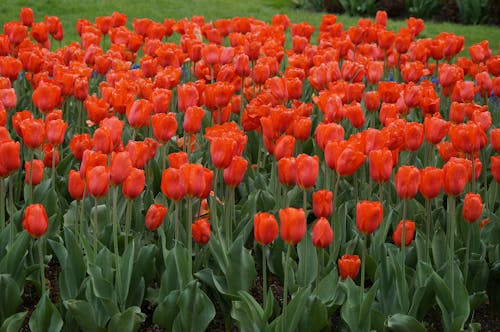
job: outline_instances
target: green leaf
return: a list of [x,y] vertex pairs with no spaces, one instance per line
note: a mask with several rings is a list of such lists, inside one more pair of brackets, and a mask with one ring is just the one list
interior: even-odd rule
[[88,302],[80,300],[67,300],[63,302],[65,307],[67,308],[76,321],[80,328],[84,331],[104,331],[103,327],[97,326],[97,321],[94,310]]
[[12,248],[8,249],[7,253],[5,255],[0,261],[0,270],[3,273],[9,274],[16,282],[19,288],[22,289],[24,288],[25,273],[26,273],[25,268],[24,261],[28,252],[28,248],[30,243],[30,238],[27,232],[22,232],[14,241]]
[[236,296],[240,290],[249,290],[253,284],[256,277],[255,263],[249,251],[243,246],[243,237],[239,236],[232,245],[229,252],[229,263],[225,277],[229,291]]
[[438,269],[442,267],[447,264],[448,258],[448,252],[447,243],[446,237],[443,231],[440,228],[435,234],[432,241],[432,254],[434,262],[434,266]]
[[231,317],[235,320],[238,327],[242,332],[259,332],[263,331],[267,328],[267,324],[266,319],[264,315],[264,311],[260,305],[247,291],[241,291],[237,294],[239,295],[239,300],[232,303]]
[[333,305],[340,306],[345,300],[345,295],[342,291],[338,286],[338,281],[339,277],[337,269],[332,269],[329,274],[320,281],[318,290],[317,295],[325,305],[329,307]]
[[112,332],[117,331],[136,331],[140,328],[140,323],[144,322],[146,318],[145,314],[141,312],[141,308],[134,306],[130,307],[122,313],[117,313],[112,317],[108,326],[108,331]]
[[3,321],[3,323],[0,327],[0,332],[15,332],[19,331],[23,323],[28,312],[24,311],[25,312],[21,312],[14,314]]
[[0,321],[2,322],[17,311],[17,307],[22,303],[21,291],[14,279],[9,276],[11,275],[4,274],[0,274]]
[[281,315],[273,321],[271,326],[274,331],[296,331],[309,296],[310,294],[310,287],[299,289],[294,295],[293,293],[292,299],[287,306],[285,315]]
[[121,289],[119,286],[117,289],[118,302],[121,304],[126,302],[128,296],[133,269],[134,263],[135,245],[135,241],[132,241],[127,247],[120,261],[121,266],[117,267],[121,269]]
[[163,299],[156,308],[153,315],[153,322],[168,331],[172,331],[172,328],[175,317],[178,315],[180,309],[177,305],[177,301],[180,294],[180,290],[174,290],[165,297]]
[[309,286],[316,278],[317,274],[318,266],[318,262],[316,248],[312,245],[311,234],[308,230],[303,239],[298,243],[297,248],[297,252],[299,260],[298,267],[296,274],[296,280],[299,285],[305,287]]
[[46,331],[57,332],[61,330],[63,326],[63,321],[60,314],[54,304],[49,299],[48,293],[45,293],[41,298],[32,314],[32,315],[29,321],[29,327],[32,332],[44,332]]
[[322,302],[316,295],[312,294],[308,298],[302,314],[301,319],[298,326],[298,331],[320,331],[327,327],[329,324],[327,309],[325,305]]
[[363,295],[363,299],[361,299],[361,289],[349,277],[341,283],[346,292],[346,301],[341,309],[341,317],[347,324],[352,331],[369,331],[371,325],[370,318],[371,314],[370,309],[373,304],[374,298],[376,294],[378,281],[375,282],[375,283],[367,293]]
[[392,331],[403,332],[425,332],[426,328],[418,321],[414,317],[402,314],[396,314],[391,316],[390,316],[385,325]]
[[180,310],[174,321],[173,330],[178,331],[191,331],[193,332],[204,331],[215,316],[215,309],[213,304],[207,295],[199,288],[199,284],[196,280],[192,280],[180,294],[176,304]]

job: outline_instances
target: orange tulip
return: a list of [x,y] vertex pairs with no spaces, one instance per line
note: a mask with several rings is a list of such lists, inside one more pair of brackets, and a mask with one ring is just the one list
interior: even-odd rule
[[334,234],[329,222],[326,218],[322,217],[317,221],[312,228],[312,241],[314,246],[318,248],[326,248],[332,243]]
[[395,184],[398,196],[403,199],[410,199],[416,196],[419,187],[420,181],[420,173],[418,169],[414,166],[401,166],[398,170],[395,177]]
[[478,220],[482,213],[483,209],[482,199],[480,194],[476,194],[471,192],[466,194],[464,201],[462,213],[463,219],[470,223],[474,223],[477,219]]
[[[25,183],[27,184],[32,184],[34,186],[38,185],[42,180],[43,178],[44,168],[44,164],[42,160],[34,160],[31,162],[26,161],[24,166],[26,175],[25,176]],[[32,172],[32,179],[31,183],[30,182],[30,172]]]
[[38,238],[44,235],[48,228],[48,217],[45,210],[44,206],[41,204],[33,204],[26,207],[23,216],[22,225],[25,230],[34,238]]
[[215,168],[219,169],[223,169],[229,166],[235,153],[237,143],[233,138],[225,137],[216,137],[211,140],[210,147],[210,151],[212,162]]
[[[405,246],[409,246],[411,243],[413,239],[415,231],[416,223],[410,220],[404,220],[405,234]],[[402,243],[402,242],[402,241],[403,219],[398,225],[392,236],[392,238],[395,244],[399,247],[401,247]]]
[[197,106],[200,95],[195,85],[193,84],[184,84],[178,86],[177,90],[178,102],[178,112],[185,112],[189,107],[193,106]]
[[434,145],[438,144],[447,134],[450,126],[449,122],[438,117],[427,117],[424,121],[424,127],[425,137],[428,142]]
[[82,160],[84,151],[87,150],[91,149],[93,145],[93,142],[89,134],[77,134],[72,137],[70,141],[70,149],[76,159],[80,161]]
[[207,218],[200,218],[195,221],[191,226],[193,240],[197,243],[202,245],[208,243],[210,239],[211,232],[210,227],[211,227],[209,222]]
[[293,185],[296,183],[297,174],[297,170],[296,159],[292,157],[286,157],[278,160],[278,178],[281,184],[288,186]]
[[174,201],[179,201],[183,199],[186,194],[186,189],[184,184],[184,180],[182,170],[170,167],[164,170],[162,174],[161,189],[164,195],[168,198]]
[[443,187],[443,170],[438,168],[432,167],[427,167],[420,170],[420,180],[419,189],[422,195],[427,199],[432,199],[436,197],[441,191]]
[[61,119],[57,119],[55,120],[47,121],[46,123],[46,127],[47,139],[50,144],[59,145],[60,145],[64,142],[64,137],[68,124]]
[[51,111],[62,102],[61,90],[59,86],[52,84],[41,84],[33,91],[32,98],[33,102],[38,109],[43,113],[47,113]]
[[20,166],[20,143],[12,140],[2,140],[0,143],[0,154],[3,158],[0,158],[0,178],[8,177],[13,171],[17,170]]
[[46,135],[45,130],[45,126],[42,120],[26,119],[20,124],[21,132],[21,136],[23,139],[24,143],[27,147],[31,149],[35,149],[42,145],[45,139]]
[[273,242],[277,236],[279,231],[278,223],[273,215],[269,213],[265,212],[258,212],[254,217],[254,237],[255,241],[262,245],[267,245]]
[[128,199],[134,199],[139,196],[144,189],[145,185],[145,174],[144,170],[136,168],[131,168],[130,172],[123,182],[122,187],[122,195]]
[[309,189],[315,186],[317,177],[319,170],[319,160],[317,156],[310,156],[306,154],[300,154],[296,159],[297,176],[296,181],[297,185],[302,189]]
[[84,191],[86,186],[85,182],[80,176],[79,172],[74,170],[70,170],[70,172],[68,176],[68,191],[71,197],[75,200],[81,200],[83,197]]
[[248,161],[244,158],[240,156],[234,156],[229,166],[225,168],[223,174],[224,178],[224,182],[231,187],[235,187],[239,185],[243,179],[243,178],[248,167]]
[[109,174],[107,167],[103,166],[96,166],[86,171],[86,175],[87,187],[88,191],[93,197],[97,198],[105,196],[108,192]]
[[163,144],[169,141],[176,133],[177,129],[177,124],[176,119],[174,113],[158,113],[151,116],[151,120],[153,129],[153,133],[155,137],[159,142]]
[[376,201],[373,202],[369,201],[362,201],[357,203],[356,210],[356,223],[357,227],[362,233],[366,234],[370,234],[374,232],[378,227],[382,221],[383,217],[383,207],[381,203]]
[[370,176],[374,182],[383,183],[389,180],[392,172],[393,166],[393,156],[390,150],[384,147],[384,148],[371,151],[369,155]]
[[197,133],[200,129],[201,127],[202,121],[205,115],[205,112],[201,107],[195,106],[191,107],[189,107],[185,112],[183,126],[184,131],[191,134]]
[[313,211],[316,217],[319,218],[323,217],[326,218],[330,217],[333,211],[333,192],[326,190],[318,190],[312,194],[312,199]]
[[300,242],[305,234],[306,230],[306,218],[305,213],[303,209],[289,208],[279,209],[280,227],[280,236],[284,242],[290,245],[295,245]]
[[163,222],[164,219],[168,211],[168,209],[161,204],[159,204],[155,203],[155,204],[150,205],[146,214],[145,219],[145,224],[147,229],[151,231],[153,231],[159,228]]
[[99,127],[94,133],[93,142],[95,151],[98,151],[107,154],[111,153],[114,147],[111,135],[111,131],[107,128],[103,127]]
[[491,173],[493,177],[497,183],[500,183],[500,156],[491,156],[490,159],[491,169]]
[[443,182],[444,190],[448,195],[453,196],[458,196],[463,190],[468,180],[467,170],[465,165],[451,159],[443,167]]
[[129,123],[132,128],[137,129],[145,126],[149,126],[150,116],[153,111],[153,106],[151,102],[145,99],[136,99],[132,104],[127,107],[126,114],[127,119]]
[[125,151],[120,152],[116,153],[113,152],[109,168],[110,174],[110,180],[113,185],[118,185],[123,183],[128,176],[133,167],[129,152]]
[[343,255],[338,261],[338,266],[340,275],[342,280],[344,280],[348,277],[352,279],[354,279],[358,276],[361,264],[361,262],[360,258],[356,255]]
[[21,8],[20,13],[20,19],[23,25],[27,26],[31,26],[33,24],[34,20],[34,13],[32,9],[30,8]]
[[338,156],[336,164],[336,169],[337,173],[341,176],[348,176],[354,174],[359,167],[365,162],[366,157],[363,152],[359,151],[352,147],[348,146]]
[[407,149],[413,152],[418,150],[421,146],[423,142],[424,136],[424,127],[421,123],[413,122],[407,122],[405,128],[405,143]]

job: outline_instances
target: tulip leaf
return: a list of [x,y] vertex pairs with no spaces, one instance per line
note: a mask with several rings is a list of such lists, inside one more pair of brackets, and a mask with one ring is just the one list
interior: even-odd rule
[[435,234],[432,241],[432,253],[434,265],[438,270],[447,264],[448,258],[448,251],[446,237],[442,230],[438,230]]
[[303,310],[299,324],[297,329],[300,331],[321,331],[329,325],[328,315],[326,306],[323,303],[318,296],[313,294],[308,296],[307,301]]
[[370,310],[374,300],[378,287],[378,279],[372,286],[368,292],[363,294],[363,298],[361,298],[361,289],[349,277],[341,283],[346,293],[346,301],[341,309],[341,317],[347,324],[352,331],[369,331],[371,326],[371,320],[370,318],[371,314]]
[[173,331],[190,331],[195,332],[200,331],[204,331],[215,316],[215,307],[210,299],[199,286],[199,282],[193,279],[180,293],[177,301],[177,305],[180,310],[173,323]]
[[139,329],[140,323],[144,322],[146,318],[145,314],[141,312],[141,308],[134,306],[130,307],[122,313],[118,313],[113,316],[110,321],[108,327],[108,331],[112,332],[113,331],[136,331]]
[[390,316],[385,325],[392,331],[403,332],[425,332],[426,328],[418,321],[414,317],[402,314],[396,314],[391,316]]
[[59,283],[61,298],[65,300],[73,299],[77,297],[82,283],[86,275],[85,262],[81,251],[71,230],[67,228],[64,229],[65,239],[65,246],[61,243],[49,239],[49,244],[56,255],[61,266],[61,272],[59,278]]
[[64,306],[68,309],[72,316],[76,321],[79,327],[84,331],[103,331],[104,329],[98,326],[96,321],[95,312],[92,306],[88,302],[80,300],[64,300]]
[[225,276],[228,287],[231,294],[235,295],[242,290],[248,290],[253,284],[256,277],[255,263],[249,251],[244,247],[243,236],[239,236],[232,245],[229,252],[229,262]]
[[[28,252],[30,241],[30,237],[27,232],[22,232],[14,241],[12,248],[8,249],[7,251],[0,261],[0,270],[2,273],[9,274],[17,283],[19,288],[23,289],[24,285],[25,275],[26,274],[24,261]],[[12,227],[12,223],[8,225],[10,226],[5,229],[10,231],[10,227]]]
[[297,252],[299,260],[298,269],[296,273],[296,280],[298,284],[304,287],[308,286],[316,279],[318,267],[318,261],[317,257],[316,248],[312,245],[311,234],[310,230],[306,232],[302,240],[298,243],[297,248]]
[[0,328],[0,332],[15,332],[20,331],[20,329],[23,323],[28,312],[24,311],[25,312],[20,312],[12,315],[7,318],[1,321],[3,322]]
[[135,245],[135,241],[133,241],[127,246],[123,255],[120,260],[120,266],[118,267],[121,271],[121,283],[117,285],[116,291],[118,298],[118,303],[123,304],[125,303],[129,293],[130,285],[134,264]]
[[292,300],[288,304],[286,308],[286,313],[281,315],[274,320],[271,325],[271,329],[274,331],[297,331],[300,320],[310,294],[310,287],[300,288],[296,293],[292,295]]
[[180,309],[177,305],[177,301],[180,294],[180,290],[174,290],[167,295],[158,305],[155,310],[153,314],[153,322],[163,328],[167,331],[171,331],[173,330],[172,326],[175,318],[178,314]]
[[329,274],[322,279],[319,284],[319,288],[317,292],[317,295],[321,300],[327,307],[331,307],[333,305],[339,306],[343,303],[345,299],[345,295],[343,291],[338,287],[338,280],[339,278],[337,269],[332,269]]
[[14,279],[7,274],[0,274],[0,287],[1,291],[0,296],[0,320],[2,322],[17,311],[17,307],[22,303],[21,291]]
[[61,330],[63,326],[63,321],[59,312],[53,303],[49,299],[48,293],[43,294],[38,303],[30,318],[29,323],[30,330],[33,332],[40,332],[51,331],[57,332]]
[[235,320],[238,327],[242,332],[256,332],[265,331],[267,327],[267,323],[264,315],[264,311],[260,305],[248,292],[244,291],[238,292],[239,300],[233,302],[232,304],[231,317]]

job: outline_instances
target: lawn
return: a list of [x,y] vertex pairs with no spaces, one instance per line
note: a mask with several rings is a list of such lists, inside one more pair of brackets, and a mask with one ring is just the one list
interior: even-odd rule
[[[159,22],[166,18],[179,19],[196,15],[204,16],[207,21],[238,16],[250,16],[270,22],[272,16],[278,13],[287,14],[293,23],[305,21],[318,27],[323,13],[319,13],[294,9],[291,1],[281,0],[276,1],[270,0],[237,1],[223,0],[205,0],[189,1],[167,0],[154,0],[148,1],[146,6],[143,2],[126,0],[122,1],[100,0],[77,1],[73,0],[21,1],[8,0],[3,2],[0,12],[0,24],[17,17],[21,7],[32,7],[35,13],[35,19],[40,20],[44,15],[59,16],[65,30],[65,41],[68,42],[77,39],[75,24],[78,18],[85,18],[93,21],[95,17],[109,15],[114,11],[122,12],[129,16],[138,18],[147,17]],[[485,39],[489,40],[490,48],[496,51],[500,41],[500,29],[495,26],[468,26],[457,24],[426,21],[426,28],[420,37],[432,37],[443,31],[452,32],[465,37],[466,47]],[[338,15],[338,20],[343,23],[345,28],[356,24],[359,18],[345,15]],[[405,25],[404,21],[396,20],[390,20],[387,25],[387,29],[396,30]],[[313,38],[314,42],[316,34]]]

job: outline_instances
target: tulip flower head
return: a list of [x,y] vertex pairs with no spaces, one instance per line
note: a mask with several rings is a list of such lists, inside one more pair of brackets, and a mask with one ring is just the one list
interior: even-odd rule
[[356,255],[343,255],[338,261],[338,266],[340,275],[342,280],[344,280],[347,278],[355,279],[359,273],[361,262],[360,258]]

